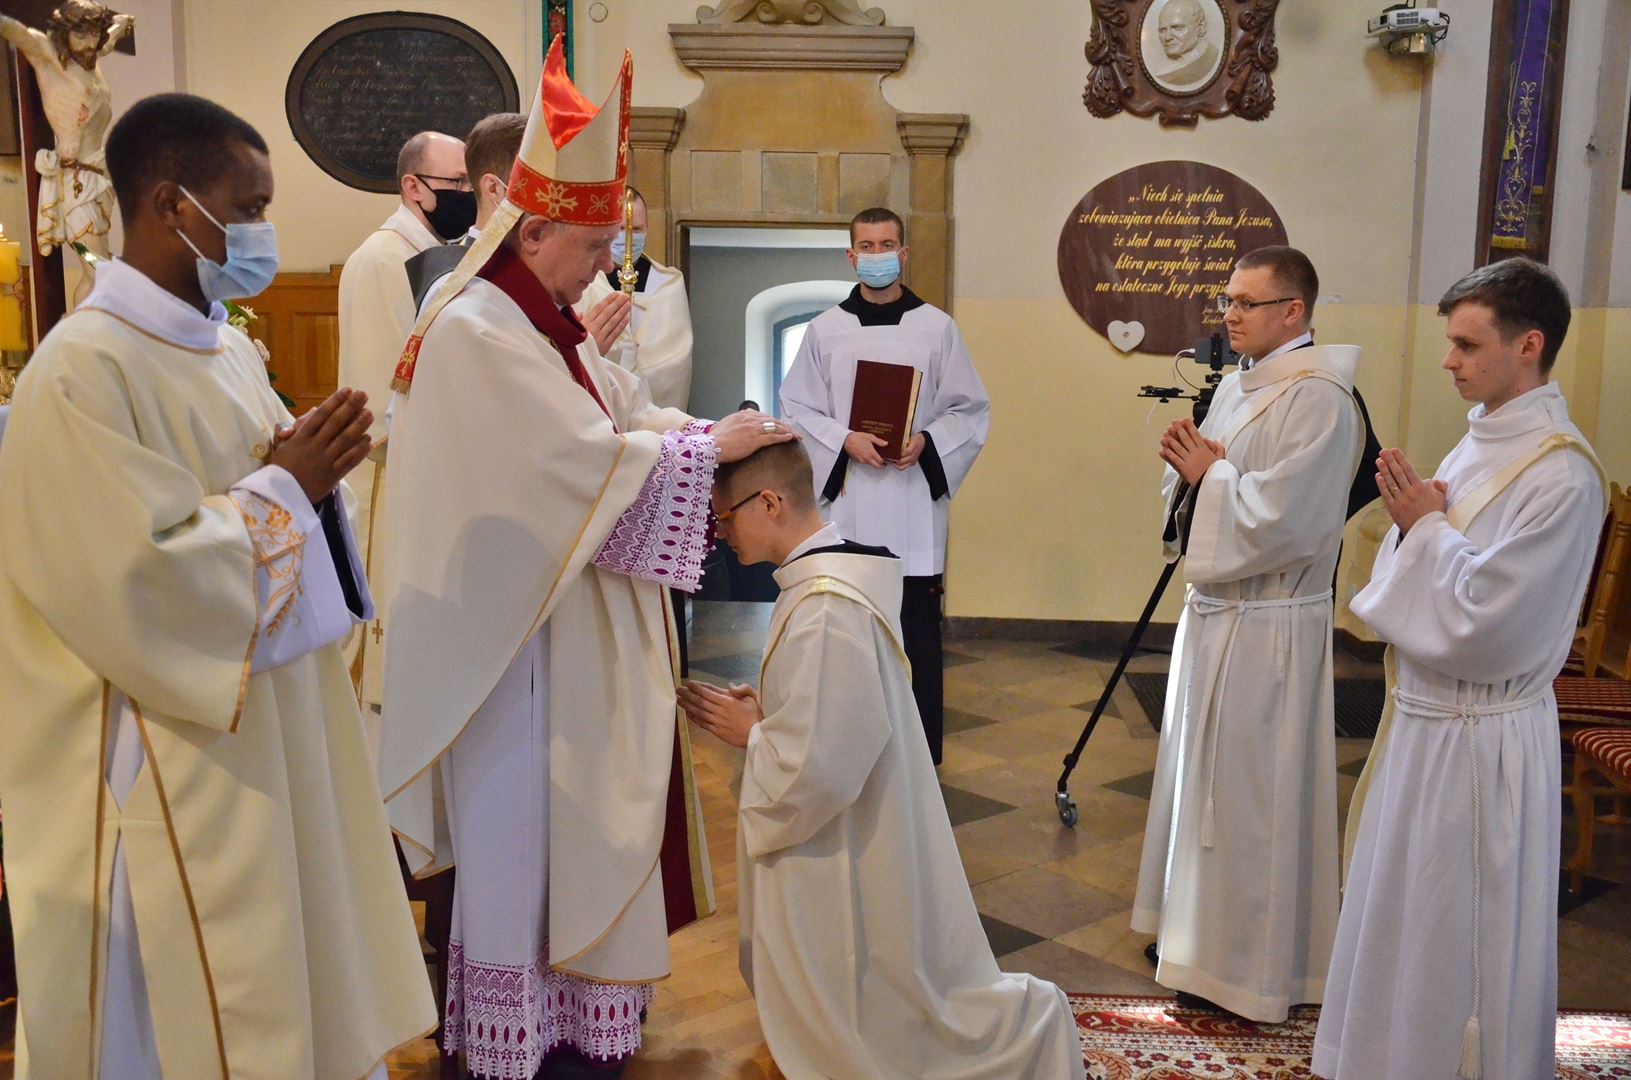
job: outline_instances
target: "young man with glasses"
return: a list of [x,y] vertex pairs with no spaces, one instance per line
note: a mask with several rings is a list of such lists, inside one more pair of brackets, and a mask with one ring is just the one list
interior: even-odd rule
[[1025,974],[1000,971],[982,930],[918,718],[900,621],[904,564],[886,549],[846,541],[818,510],[810,458],[800,443],[783,441],[716,469],[712,495],[718,534],[745,564],[771,563],[778,587],[760,688],[687,683],[678,697],[690,720],[743,753],[737,831],[741,970],[755,997],[766,1040],[781,1074],[792,1077],[1084,1080],[1084,1063],[1066,998],[1055,985]]
[[1133,919],[1134,930],[1159,935],[1150,951],[1161,984],[1258,1021],[1283,1022],[1291,1005],[1320,1001],[1337,918],[1339,843],[1337,824],[1332,666],[1333,574],[1365,429],[1352,392],[1359,348],[1313,345],[1312,316],[1319,281],[1308,257],[1290,247],[1253,250],[1238,262],[1221,299],[1231,346],[1242,355],[1241,371],[1225,377],[1200,428],[1187,418],[1173,422],[1161,440],[1168,508],[1187,532],[1185,609],[1178,626]]

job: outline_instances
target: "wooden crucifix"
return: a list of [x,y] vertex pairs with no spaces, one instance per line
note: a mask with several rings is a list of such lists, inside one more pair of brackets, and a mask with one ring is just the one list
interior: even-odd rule
[[[110,98],[98,67],[98,58],[114,50],[135,54],[133,17],[114,14],[96,0],[5,0],[0,31],[10,48],[6,74],[17,110],[17,128],[24,171],[29,219],[17,240],[26,234],[32,252],[29,296],[35,345],[67,310],[61,247],[78,240],[105,256],[106,225],[111,195],[97,197],[106,184],[106,168],[101,163],[102,144],[111,118]],[[47,218],[55,227],[40,229],[41,163],[47,165]]]

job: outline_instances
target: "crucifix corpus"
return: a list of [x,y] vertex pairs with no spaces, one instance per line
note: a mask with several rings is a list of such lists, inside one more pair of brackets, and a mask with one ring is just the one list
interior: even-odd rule
[[[114,196],[105,166],[104,143],[112,115],[110,91],[97,61],[133,35],[134,16],[115,13],[97,0],[65,0],[49,14],[44,31],[0,14],[0,34],[31,68],[38,98],[31,94],[20,63],[16,71],[24,154],[33,149],[38,188],[33,208],[36,249],[42,258],[35,268],[36,293],[43,292],[44,260],[61,248],[82,244],[93,256],[108,257]],[[32,119],[36,110],[42,111],[55,145],[44,147]],[[36,323],[42,336],[62,310],[43,312],[36,306]],[[44,4],[15,6],[42,9]]]

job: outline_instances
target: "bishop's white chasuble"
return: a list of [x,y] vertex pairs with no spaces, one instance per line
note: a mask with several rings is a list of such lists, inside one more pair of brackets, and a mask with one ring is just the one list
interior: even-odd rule
[[[1467,432],[1435,474],[1447,484],[1448,512],[1425,515],[1401,538],[1396,526],[1382,541],[1370,582],[1353,600],[1352,610],[1393,647],[1397,678],[1389,733],[1373,752],[1316,1043],[1314,1071],[1333,1079],[1483,1077],[1487,1080],[1524,1080],[1554,1076],[1561,773],[1557,710],[1551,687],[1569,648],[1605,510],[1603,482],[1555,384],[1529,391],[1491,413],[1474,407]],[[1485,483],[1548,439],[1560,447],[1527,466],[1467,521],[1462,501],[1477,500]]]
[[860,545],[839,545],[839,532],[830,525],[800,546],[774,576],[783,590],[773,611],[761,682],[765,717],[749,734],[740,794],[738,846],[742,970],[754,993],[766,1038],[779,1069],[790,1078],[841,1077],[847,1080],[1081,1080],[1085,1070],[1069,1004],[1060,989],[1033,976],[1000,972],[984,935],[961,863],[913,698],[899,627],[901,561]]
[[664,584],[694,590],[704,549],[713,460],[712,439],[683,412],[655,409],[639,377],[606,361],[508,248],[503,248],[429,326],[418,354],[411,394],[396,396],[384,511],[384,697],[381,784],[408,862],[420,874],[456,863],[455,962],[449,970],[449,1037],[479,1077],[530,1077],[545,1052],[563,1043],[602,1061],[634,1052],[650,983],[668,974],[668,930],[712,911],[697,799],[676,707],[673,632]]
[[358,1080],[393,1048],[432,1029],[436,1014],[338,641],[371,608],[336,494],[314,509],[286,471],[262,463],[275,426],[290,419],[270,389],[259,353],[245,336],[193,310],[123,262],[100,271],[93,295],[49,333],[21,378],[0,462],[0,731],[0,787],[5,797],[7,880],[16,921],[20,991],[18,1062],[20,1078],[96,1077]]
[[[1308,346],[1267,359],[1223,379],[1200,431],[1226,444],[1227,458],[1211,466],[1196,492],[1185,564],[1186,597],[1175,640],[1132,926],[1159,939],[1158,981],[1259,1021],[1281,1022],[1292,1004],[1319,1002],[1338,913],[1338,851],[1332,662],[1332,580],[1364,430],[1351,392],[1359,351],[1353,346]],[[1178,478],[1169,468],[1165,479],[1170,500]]]

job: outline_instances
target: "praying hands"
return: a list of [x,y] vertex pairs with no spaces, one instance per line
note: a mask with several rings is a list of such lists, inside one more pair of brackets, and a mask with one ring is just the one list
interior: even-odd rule
[[1213,463],[1225,459],[1225,450],[1220,442],[1203,437],[1191,418],[1183,418],[1172,423],[1162,437],[1159,456],[1175,470],[1183,480],[1193,487],[1198,484]]
[[1399,449],[1386,449],[1377,459],[1377,483],[1383,503],[1399,528],[1401,537],[1419,520],[1429,513],[1442,512],[1446,509],[1446,485],[1438,480],[1422,481]]
[[733,747],[745,749],[752,727],[763,719],[763,710],[756,690],[746,685],[733,685],[728,690],[692,680],[678,689],[678,702],[692,722]]

